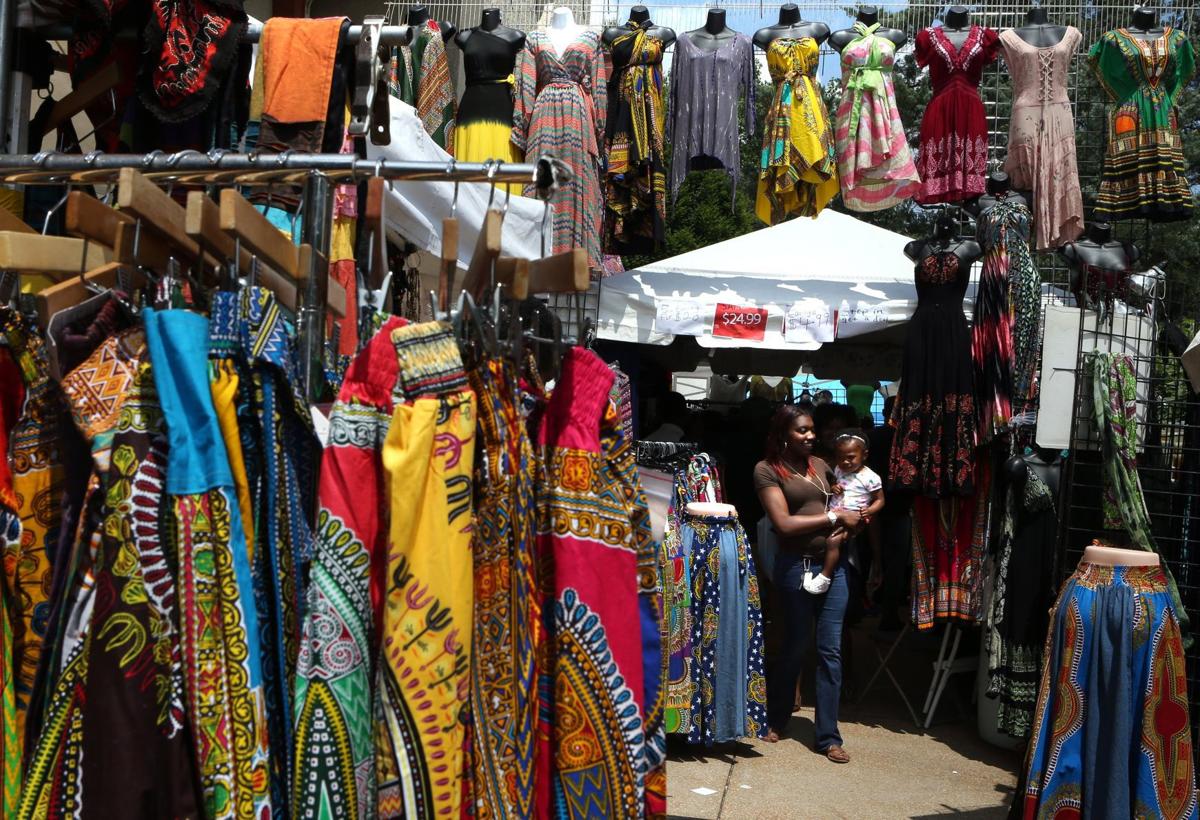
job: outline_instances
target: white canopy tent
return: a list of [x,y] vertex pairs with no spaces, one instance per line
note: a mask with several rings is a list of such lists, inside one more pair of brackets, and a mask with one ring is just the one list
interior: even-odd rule
[[912,263],[902,251],[909,238],[826,208],[816,219],[798,218],[605,279],[600,287],[598,333],[600,339],[658,345],[669,345],[678,335],[693,336],[702,347],[787,351],[815,351],[832,341],[849,341],[852,348],[872,340],[895,347],[897,334],[882,332],[908,321],[917,305]]

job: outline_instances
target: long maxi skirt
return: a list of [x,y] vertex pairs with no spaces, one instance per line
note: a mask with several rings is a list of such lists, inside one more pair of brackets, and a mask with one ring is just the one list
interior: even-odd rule
[[754,563],[743,528],[735,517],[702,517],[685,514],[681,532],[682,543],[690,546],[692,697],[689,742],[707,745],[726,742],[743,737],[758,737],[766,732],[766,684],[764,672],[761,604]]
[[1052,614],[1034,724],[1024,772],[1023,817],[1154,818],[1197,818],[1197,802],[1184,651],[1165,576],[1161,567],[1114,567],[1082,563],[1064,585]]

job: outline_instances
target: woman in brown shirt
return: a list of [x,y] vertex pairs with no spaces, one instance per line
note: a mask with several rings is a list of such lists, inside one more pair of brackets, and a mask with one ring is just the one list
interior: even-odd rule
[[835,763],[849,762],[837,725],[841,682],[841,644],[843,620],[849,596],[844,563],[839,565],[827,592],[815,596],[801,589],[805,573],[820,571],[827,539],[841,539],[861,525],[861,516],[855,511],[827,512],[834,479],[831,468],[812,453],[816,439],[810,412],[796,405],[783,405],[774,416],[766,447],[766,457],[754,469],[755,489],[780,543],[772,578],[784,631],[783,651],[768,682],[768,742],[776,742],[785,729],[793,708],[795,687],[810,634],[816,627],[817,669],[815,717],[816,750]]

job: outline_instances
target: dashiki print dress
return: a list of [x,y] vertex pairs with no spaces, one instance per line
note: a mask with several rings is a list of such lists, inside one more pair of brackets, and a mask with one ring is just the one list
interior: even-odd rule
[[889,208],[914,196],[920,190],[920,179],[912,159],[896,102],[892,75],[896,44],[875,34],[878,24],[868,27],[857,21],[853,28],[858,36],[841,51],[842,81],[842,99],[836,114],[835,137],[843,201],[847,208],[858,211],[874,211]]
[[1158,39],[1141,39],[1126,29],[1107,31],[1091,49],[1088,61],[1113,104],[1108,116],[1108,138],[1095,213],[1097,219],[1125,219],[1144,218],[1156,221],[1190,220],[1193,208],[1175,101],[1195,72],[1194,49],[1185,33],[1168,26]]
[[613,41],[609,49],[614,67],[609,83],[606,134],[608,164],[605,181],[604,250],[610,254],[652,253],[665,243],[666,179],[664,168],[664,135],[666,116],[662,77],[663,41],[648,34],[649,22],[644,26],[633,26]]
[[815,216],[837,195],[839,188],[836,154],[830,119],[816,77],[819,60],[819,46],[815,38],[780,38],[771,42],[766,50],[768,68],[775,87],[775,94],[766,117],[756,202],[756,213],[759,219],[769,225],[776,224],[790,215]]
[[[607,109],[607,71],[598,34],[583,28],[573,42],[559,55],[550,37],[543,31],[528,33],[525,48],[518,57],[516,108],[512,139],[518,148],[531,157],[550,152],[569,166],[573,175],[570,182],[556,191],[550,202],[553,210],[553,244],[550,253],[561,253],[580,246],[587,250],[589,268],[598,269],[602,266],[600,231],[603,220],[603,202],[600,184],[600,147],[603,143]],[[533,196],[533,186],[526,187],[526,194]]]
[[454,155],[455,105],[456,100],[441,29],[436,21],[428,20],[416,28],[411,45],[400,46],[393,55],[391,66],[390,90],[397,97],[414,108],[426,131],[438,146]]
[[921,204],[952,203],[979,196],[985,192],[987,167],[987,120],[978,89],[984,67],[995,59],[998,37],[994,30],[972,25],[961,47],[957,49],[940,27],[929,27],[918,33],[914,44],[918,66],[929,67],[933,94],[922,119],[917,165],[923,187],[915,200]]

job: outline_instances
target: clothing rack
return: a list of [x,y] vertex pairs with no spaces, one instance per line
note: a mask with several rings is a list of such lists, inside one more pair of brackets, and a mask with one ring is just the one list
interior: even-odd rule
[[699,447],[696,443],[684,442],[637,441],[636,446],[636,460],[639,465],[649,465],[684,456],[691,456],[699,453]]
[[[301,241],[313,248],[310,274],[316,273],[329,257],[333,186],[378,177],[394,182],[423,181],[513,183],[534,183],[539,197],[547,200],[559,184],[569,181],[571,174],[562,162],[545,154],[532,163],[445,163],[364,160],[351,155],[282,152],[278,154],[243,153],[215,150],[207,153],[192,150],[169,154],[158,150],[144,155],[92,152],[86,155],[45,152],[37,154],[0,154],[0,181],[23,184],[96,184],[115,183],[122,169],[131,168],[158,182],[189,185],[232,183],[245,186],[303,185]],[[309,275],[298,316],[298,337],[303,359],[301,377],[305,394],[312,399],[321,371],[324,316],[323,294],[318,293],[319,275]]]
[[287,151],[276,153],[188,150],[170,154],[158,150],[145,154],[108,154],[97,150],[86,155],[51,152],[32,154],[0,154],[0,181],[23,184],[101,184],[114,182],[123,168],[134,168],[150,179],[193,185],[235,183],[245,186],[265,186],[281,184],[302,184],[310,173],[319,173],[335,184],[354,183],[376,176],[391,181],[417,181],[523,183],[536,185],[539,198],[548,199],[556,187],[571,180],[571,172],[564,163],[547,154],[530,163],[478,163],[365,160],[349,154],[312,154]]

